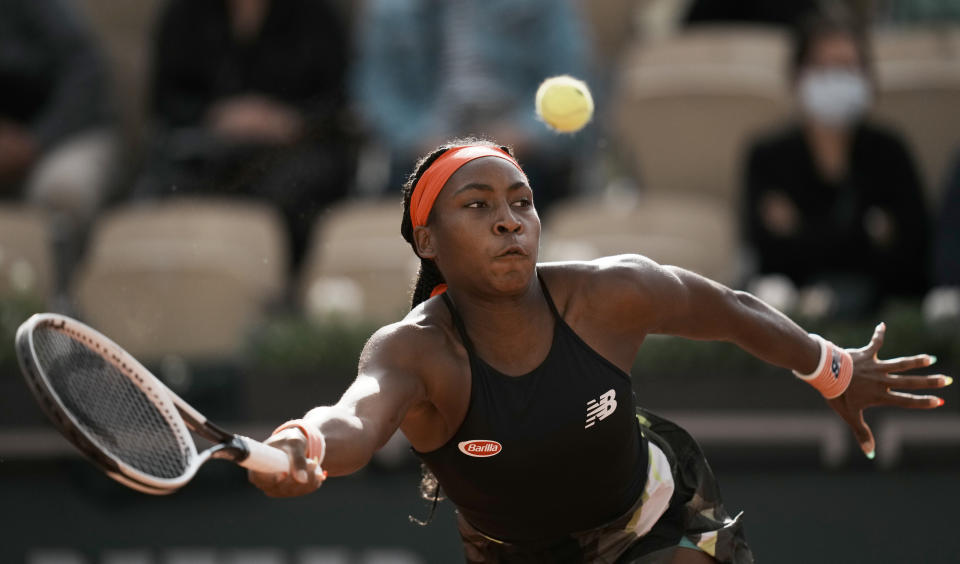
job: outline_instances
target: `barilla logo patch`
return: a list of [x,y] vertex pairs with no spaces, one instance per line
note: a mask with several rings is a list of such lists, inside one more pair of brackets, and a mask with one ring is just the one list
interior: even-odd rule
[[465,454],[472,457],[488,457],[493,456],[501,452],[502,446],[499,442],[491,440],[471,440],[460,442],[458,445],[460,451]]

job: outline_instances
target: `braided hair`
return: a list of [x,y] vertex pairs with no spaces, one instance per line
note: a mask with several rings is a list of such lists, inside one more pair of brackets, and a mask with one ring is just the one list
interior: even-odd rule
[[[512,149],[507,146],[501,146],[491,141],[473,137],[454,139],[445,143],[420,159],[414,169],[402,187],[403,205],[403,214],[401,224],[401,234],[417,254],[417,249],[414,241],[412,220],[410,214],[411,199],[415,186],[427,169],[442,155],[451,148],[463,146],[484,146],[497,147],[513,157]],[[411,301],[411,309],[429,298],[432,291],[436,286],[445,282],[442,274],[433,260],[421,258],[418,274],[413,287]]]
[[[413,235],[413,225],[410,213],[411,199],[415,186],[427,169],[442,155],[451,148],[465,146],[486,146],[497,147],[513,157],[512,149],[507,146],[501,146],[484,139],[468,137],[455,139],[445,143],[428,154],[420,158],[412,172],[402,187],[402,207],[401,234],[419,257]],[[420,265],[411,295],[411,309],[428,299],[432,291],[436,286],[445,282],[442,274],[434,261],[420,257]],[[426,520],[420,520],[410,515],[410,520],[422,526],[427,525],[433,518],[438,502],[442,498],[440,485],[436,477],[426,465],[422,463],[420,488],[421,496],[432,503],[430,513]]]

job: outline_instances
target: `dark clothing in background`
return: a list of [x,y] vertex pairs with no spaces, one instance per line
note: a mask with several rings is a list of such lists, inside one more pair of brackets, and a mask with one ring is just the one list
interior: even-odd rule
[[349,45],[339,15],[325,0],[272,0],[259,34],[248,42],[241,42],[233,37],[226,0],[173,0],[161,16],[157,30],[152,73],[151,106],[153,116],[164,125],[172,127],[194,126],[203,123],[206,111],[217,101],[234,96],[252,93],[267,95],[297,108],[309,119],[314,133],[323,133],[323,126],[330,126],[343,104]]
[[[843,180],[835,182],[824,179],[818,169],[801,127],[793,126],[757,141],[750,151],[747,163],[744,226],[747,241],[756,251],[761,274],[785,274],[799,287],[821,282],[830,283],[840,289],[849,288],[870,308],[876,301],[892,295],[919,295],[927,289],[929,225],[919,178],[915,165],[904,143],[891,132],[872,125],[862,124],[853,130],[848,172]],[[769,192],[778,192],[789,199],[798,211],[800,223],[796,232],[784,237],[768,230],[761,219],[760,202]],[[892,237],[887,245],[879,245],[870,238],[867,226],[872,207],[885,212],[893,222]]]
[[[157,132],[145,180],[139,183],[134,196],[152,196],[189,193],[250,196],[273,203],[284,213],[290,230],[294,267],[302,257],[313,221],[322,208],[347,194],[353,169],[352,148],[344,128],[345,84],[350,45],[340,13],[326,0],[277,0],[270,2],[260,31],[250,39],[239,39],[233,34],[226,0],[172,0],[162,13],[156,30],[150,99],[152,118]],[[218,102],[250,95],[268,98],[297,111],[304,122],[303,136],[293,145],[226,139],[207,126],[208,113]]]
[[960,153],[957,153],[945,189],[938,219],[935,248],[934,284],[944,286],[960,286]]
[[110,124],[113,115],[107,88],[107,69],[92,35],[72,3],[61,0],[0,0],[0,121],[12,121],[28,129],[43,151],[72,135],[94,127]]
[[740,23],[769,24],[791,26],[806,14],[816,9],[820,4],[815,0],[695,0],[690,7],[685,19],[687,24],[718,23]]

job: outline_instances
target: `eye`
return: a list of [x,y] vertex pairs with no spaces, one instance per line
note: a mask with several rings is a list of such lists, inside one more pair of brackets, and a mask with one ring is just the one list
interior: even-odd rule
[[532,206],[532,201],[528,198],[522,198],[518,200],[511,203],[515,207],[528,207]]
[[486,203],[483,201],[479,200],[475,200],[468,203],[465,207],[470,208],[479,208],[486,207]]

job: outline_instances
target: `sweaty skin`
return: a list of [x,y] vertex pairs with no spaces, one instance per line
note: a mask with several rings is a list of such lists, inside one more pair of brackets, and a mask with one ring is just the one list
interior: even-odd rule
[[[549,353],[554,322],[536,276],[540,224],[530,188],[519,171],[503,159],[486,157],[469,162],[451,176],[437,200],[427,226],[415,228],[414,238],[421,256],[437,262],[479,355],[497,370],[509,375],[522,375],[539,365]],[[593,349],[628,374],[646,335],[659,334],[731,342],[768,363],[807,374],[819,361],[819,344],[788,318],[748,293],[733,290],[681,268],[660,265],[639,255],[622,255],[589,261],[542,264],[539,269],[565,322]],[[304,417],[326,436],[325,470],[334,477],[351,473],[366,465],[375,451],[399,428],[418,452],[432,451],[450,440],[464,419],[469,401],[471,378],[468,357],[445,306],[438,296],[418,305],[402,320],[379,329],[366,344],[360,360],[357,378],[335,405],[315,408]],[[915,390],[945,387],[950,381],[946,376],[899,376],[895,373],[932,365],[933,357],[922,355],[883,361],[877,359],[885,328],[881,323],[867,347],[850,351],[854,361],[853,383],[841,397],[827,402],[851,427],[865,453],[873,453],[874,439],[861,414],[866,407],[886,405],[914,408],[935,408],[943,403],[938,397],[894,392],[892,388]],[[289,429],[265,441],[290,453],[291,473],[280,476],[251,473],[250,480],[268,495],[278,497],[303,495],[318,488],[322,480],[315,462],[304,458],[305,438],[300,430]]]

